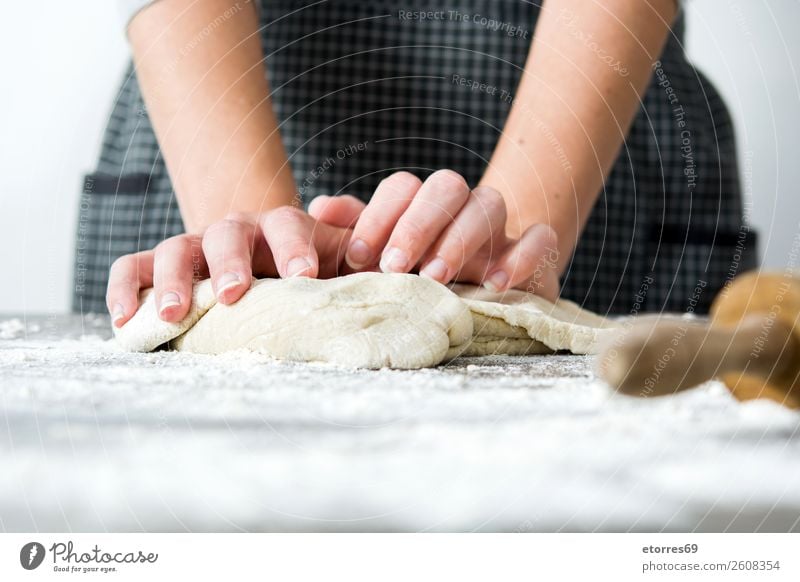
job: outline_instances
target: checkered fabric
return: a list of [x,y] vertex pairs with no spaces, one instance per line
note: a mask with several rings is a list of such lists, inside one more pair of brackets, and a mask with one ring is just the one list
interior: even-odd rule
[[[400,169],[410,170],[422,178],[438,168],[455,169],[476,185],[501,133],[529,48],[539,7],[520,0],[445,0],[432,9],[429,2],[374,0],[331,1],[263,0],[260,13],[266,69],[274,93],[272,99],[298,188],[306,203],[319,194],[351,193],[367,201],[379,180]],[[715,293],[737,272],[756,266],[755,236],[743,222],[733,128],[724,104],[709,82],[687,62],[681,44],[682,16],[677,21],[623,149],[601,193],[563,281],[563,295],[598,313],[665,310],[706,312]],[[183,228],[171,185],[132,67],[126,76],[110,118],[97,171],[87,178],[81,207],[76,258],[74,308],[81,311],[103,311],[109,265],[120,255],[150,248]],[[457,82],[458,77],[477,81],[497,91],[472,91]],[[421,20],[416,11],[441,13]]]

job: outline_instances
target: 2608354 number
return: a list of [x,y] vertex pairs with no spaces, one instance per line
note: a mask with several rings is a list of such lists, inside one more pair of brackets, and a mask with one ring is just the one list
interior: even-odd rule
[[737,561],[731,561],[729,564],[729,571],[763,571],[780,570],[780,561],[762,560],[755,561],[745,560],[741,560]]

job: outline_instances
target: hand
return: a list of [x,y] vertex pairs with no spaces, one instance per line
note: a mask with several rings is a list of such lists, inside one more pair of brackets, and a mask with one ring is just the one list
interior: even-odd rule
[[559,293],[557,237],[548,225],[533,224],[517,240],[506,235],[506,204],[500,193],[490,187],[480,186],[471,191],[463,178],[451,170],[440,170],[431,175],[424,183],[410,173],[400,172],[391,175],[379,184],[368,205],[351,196],[317,197],[310,204],[309,213],[320,222],[339,227],[352,227],[353,231],[345,257],[347,264],[354,270],[376,270],[405,273],[417,269],[420,274],[444,284],[454,280],[482,285],[492,291],[501,292],[513,287],[526,290],[554,300]]
[[138,309],[139,290],[153,286],[160,319],[173,322],[183,319],[191,307],[192,285],[195,280],[210,277],[218,300],[224,304],[234,303],[250,288],[252,276],[285,278],[298,276],[331,278],[341,273],[344,252],[351,233],[349,229],[318,222],[301,210],[290,206],[283,206],[263,214],[245,214],[233,215],[210,226],[202,235],[182,234],[165,240],[154,249],[120,257],[111,267],[106,300],[115,326],[122,327]]

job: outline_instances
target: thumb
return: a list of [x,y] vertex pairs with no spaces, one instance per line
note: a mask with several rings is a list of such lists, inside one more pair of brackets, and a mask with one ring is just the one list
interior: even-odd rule
[[487,276],[483,282],[484,286],[495,292],[501,292],[513,287],[543,296],[553,300],[558,293],[558,242],[556,232],[546,224],[534,224],[525,231],[517,242],[511,245],[490,268]]

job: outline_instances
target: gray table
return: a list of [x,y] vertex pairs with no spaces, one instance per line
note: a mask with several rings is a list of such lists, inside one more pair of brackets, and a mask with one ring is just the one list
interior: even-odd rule
[[690,531],[787,531],[800,529],[800,440],[798,416],[766,401],[739,405],[717,382],[667,400],[636,400],[615,396],[593,378],[591,358],[570,356],[465,358],[436,369],[417,371],[352,371],[323,366],[273,362],[255,354],[237,353],[213,357],[171,353],[131,354],[119,352],[110,341],[106,318],[69,316],[16,318],[0,316],[0,530],[13,531],[376,531]]

